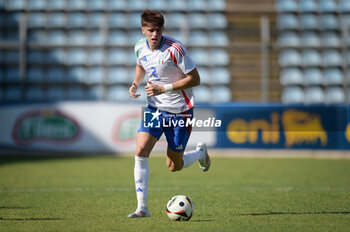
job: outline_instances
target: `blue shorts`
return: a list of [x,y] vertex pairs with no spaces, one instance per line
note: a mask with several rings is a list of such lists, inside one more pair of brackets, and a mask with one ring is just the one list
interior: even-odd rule
[[191,133],[192,128],[191,125],[186,126],[186,120],[189,119],[191,120],[193,117],[193,108],[189,110],[182,113],[171,113],[164,111],[158,110],[153,107],[148,105],[145,109],[143,113],[143,118],[138,132],[146,132],[150,134],[159,139],[164,132],[169,146],[173,151],[178,152],[183,152],[185,149]]

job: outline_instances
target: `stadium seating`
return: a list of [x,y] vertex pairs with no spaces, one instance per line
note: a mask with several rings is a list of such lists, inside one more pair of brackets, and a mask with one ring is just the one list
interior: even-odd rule
[[[128,96],[127,90],[133,78],[136,61],[133,47],[135,43],[145,36],[140,31],[140,12],[144,9],[157,9],[163,11],[166,19],[165,25],[166,31],[165,35],[169,35],[182,42],[201,72],[203,86],[211,93],[204,98],[203,102],[209,102],[212,91],[223,89],[222,101],[231,101],[231,94],[226,93],[227,89],[221,87],[228,86],[231,78],[228,67],[230,59],[225,48],[230,42],[225,30],[229,26],[225,15],[226,7],[226,0],[179,0],[175,1],[165,0],[76,0],[72,1],[64,0],[0,0],[0,5],[4,10],[4,14],[0,14],[0,40],[20,42],[19,26],[22,18],[27,26],[24,78],[30,85],[24,85],[23,98],[20,90],[6,86],[6,91],[2,92],[2,100],[27,100],[34,101],[55,100],[81,100],[85,99],[98,100],[131,100]],[[0,80],[8,85],[17,84],[21,81],[19,70],[20,54],[20,47],[12,49],[0,49],[0,60],[6,67],[0,71]],[[146,94],[135,101],[146,102]],[[115,91],[127,91],[122,94]],[[68,87],[67,83],[74,85]]]
[[278,37],[277,41],[280,48],[278,59],[279,64],[281,68],[280,75],[280,81],[283,87],[281,98],[282,102],[288,103],[295,102],[311,104],[337,104],[346,102],[348,96],[345,96],[344,85],[345,80],[343,67],[347,67],[349,63],[344,60],[350,61],[350,54],[345,58],[346,54],[343,49],[343,36],[342,31],[345,24],[350,29],[350,1],[346,0],[278,0],[276,3],[276,8],[278,12],[276,26],[278,30]]

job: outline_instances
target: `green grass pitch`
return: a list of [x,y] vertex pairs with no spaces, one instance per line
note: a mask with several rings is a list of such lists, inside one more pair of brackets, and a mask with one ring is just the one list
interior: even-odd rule
[[[201,172],[197,164],[180,172],[170,173],[165,164],[165,157],[150,157],[150,168],[149,207],[152,217],[148,218],[134,219],[127,218],[127,214],[135,210],[136,202],[133,179],[133,157],[101,156],[97,157],[43,158],[26,159],[14,158],[0,158],[0,231],[148,231],[199,231],[204,232],[221,231],[270,231],[309,231],[337,231],[341,232],[350,231],[350,159],[276,158],[228,158],[212,157],[212,168],[206,173]],[[189,195],[195,205],[195,213],[189,222],[175,222],[168,219],[165,210],[167,201],[173,196],[179,194]]]

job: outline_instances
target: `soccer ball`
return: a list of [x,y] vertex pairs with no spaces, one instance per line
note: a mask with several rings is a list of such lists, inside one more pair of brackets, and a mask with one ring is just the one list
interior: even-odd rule
[[176,195],[169,200],[167,204],[166,211],[168,216],[171,220],[178,221],[188,221],[192,217],[194,210],[194,206],[190,198],[184,195]]

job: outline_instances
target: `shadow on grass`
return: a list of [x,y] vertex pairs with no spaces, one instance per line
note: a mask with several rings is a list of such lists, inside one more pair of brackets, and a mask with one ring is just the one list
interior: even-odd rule
[[51,151],[43,152],[45,151],[35,152],[29,152],[25,151],[21,152],[3,153],[0,150],[0,166],[14,163],[29,162],[38,162],[50,160],[78,159],[99,158],[117,158],[119,157],[117,153],[68,153],[58,152],[56,153]]
[[233,216],[263,216],[280,215],[323,215],[340,214],[350,214],[350,212],[347,211],[343,212],[329,212],[322,211],[318,212],[274,212],[260,213],[256,213],[240,214],[236,214]]

